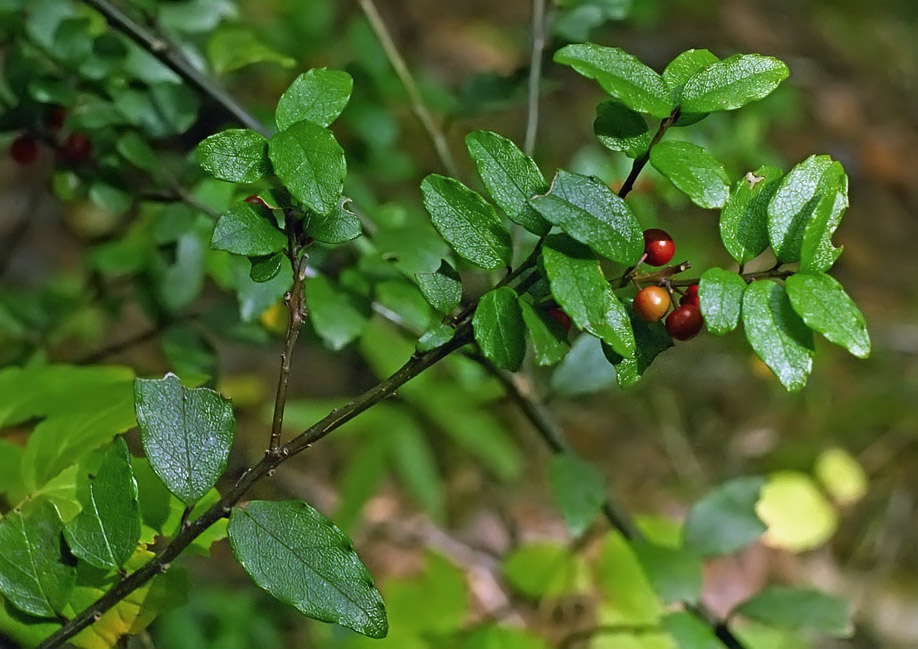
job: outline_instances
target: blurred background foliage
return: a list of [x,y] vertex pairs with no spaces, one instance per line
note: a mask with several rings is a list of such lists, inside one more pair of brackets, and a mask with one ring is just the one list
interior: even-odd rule
[[[703,599],[720,614],[774,580],[810,583],[851,599],[857,626],[853,638],[819,646],[893,649],[918,646],[918,472],[918,280],[918,39],[918,5],[912,0],[769,0],[568,0],[553,8],[535,156],[547,176],[560,166],[620,184],[631,162],[602,148],[591,133],[599,88],[549,60],[551,50],[582,39],[624,48],[658,70],[685,48],[704,47],[716,53],[763,52],[788,61],[792,78],[771,96],[738,112],[716,114],[680,134],[708,147],[735,179],[765,163],[788,168],[814,151],[842,161],[850,177],[851,206],[834,240],[847,250],[834,272],[865,313],[874,341],[872,358],[862,362],[823,342],[808,387],[788,395],[735,333],[720,340],[706,334],[661,356],[636,388],[622,393],[593,339],[583,336],[559,368],[535,371],[533,380],[583,456],[591,458],[619,498],[658,539],[672,538],[689,504],[728,478],[754,474],[771,476],[761,513],[772,526],[762,543],[706,565]],[[349,531],[386,596],[394,633],[377,647],[587,647],[577,634],[597,625],[639,625],[647,584],[601,525],[572,545],[548,486],[548,458],[530,429],[474,363],[457,357],[443,370],[423,376],[324,443],[293,460],[262,491],[309,500]],[[263,453],[282,319],[276,293],[240,289],[237,268],[202,261],[211,218],[182,203],[135,206],[127,188],[57,168],[48,151],[30,168],[0,158],[0,363],[19,364],[38,359],[126,363],[145,376],[173,369],[187,381],[212,382],[237,405],[240,441],[231,464],[241,469]],[[417,292],[392,272],[430,272],[439,259],[426,244],[437,239],[419,202],[418,182],[427,173],[442,170],[400,84],[357,4],[332,0],[141,0],[191,57],[202,56],[238,100],[269,124],[276,99],[300,71],[323,66],[347,70],[355,79],[353,97],[334,129],[348,155],[348,195],[372,240],[316,251],[313,262],[333,281],[328,290],[369,296],[422,331],[433,316]],[[441,121],[466,180],[474,175],[461,140],[471,129],[486,128],[521,142],[525,124],[531,12],[529,2],[382,0],[377,4],[433,112]],[[182,559],[192,576],[190,602],[161,618],[136,644],[164,649],[304,646],[361,647],[372,643],[337,628],[307,622],[252,587],[221,543],[211,550],[218,560]],[[295,363],[287,425],[295,433],[399,364],[413,344],[379,318],[361,313],[353,332],[306,331]],[[147,174],[183,175],[196,142],[228,124],[214,107],[182,94],[162,100],[174,109],[171,122],[138,112],[136,123],[155,139],[160,162],[134,141],[93,141],[97,150],[117,151]],[[731,262],[718,243],[717,223],[648,167],[629,200],[645,227],[665,226],[696,270]],[[231,201],[233,188],[192,175],[192,198],[218,211]],[[617,634],[614,629],[593,639],[593,647],[665,647],[650,634]],[[69,127],[106,133],[106,111],[86,103],[68,117]],[[799,649],[805,640],[748,625],[743,630],[760,647]],[[542,578],[533,572],[557,555],[563,567]],[[527,632],[486,626],[492,620],[525,624]],[[602,575],[615,564],[619,581],[605,589]],[[609,593],[631,592],[633,601],[609,604]],[[39,88],[67,104],[67,88]]]

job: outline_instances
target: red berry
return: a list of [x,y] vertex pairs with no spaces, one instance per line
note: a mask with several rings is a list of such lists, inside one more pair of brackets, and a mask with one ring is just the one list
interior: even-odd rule
[[11,144],[10,149],[10,154],[14,161],[22,165],[27,165],[33,162],[38,156],[38,143],[34,138],[26,134],[22,134],[15,139]]
[[547,315],[554,319],[565,331],[570,330],[572,323],[571,319],[566,312],[560,309],[551,309],[547,311]]
[[633,306],[635,311],[639,317],[648,322],[656,322],[662,319],[670,307],[671,303],[670,297],[667,291],[658,286],[647,286],[639,291],[634,299]]
[[653,266],[661,266],[667,264],[673,257],[675,253],[675,244],[671,236],[663,230],[654,228],[644,231],[645,251],[646,255],[645,262]]
[[250,195],[244,199],[244,202],[255,205],[258,205],[267,208],[269,207],[267,203],[260,196],[256,195]]
[[87,162],[90,158],[92,149],[92,143],[84,133],[76,132],[66,138],[60,146],[58,153],[61,160],[71,164],[79,164]]
[[678,340],[685,341],[697,335],[703,327],[704,321],[699,308],[690,304],[686,304],[678,307],[667,317],[665,323],[666,329],[670,336]]
[[698,294],[698,284],[693,284],[688,287],[680,300],[680,305],[684,305],[689,304],[700,308],[700,304]]
[[45,116],[44,123],[47,128],[52,131],[56,131],[60,130],[64,123],[67,113],[66,109],[62,106],[53,106]]

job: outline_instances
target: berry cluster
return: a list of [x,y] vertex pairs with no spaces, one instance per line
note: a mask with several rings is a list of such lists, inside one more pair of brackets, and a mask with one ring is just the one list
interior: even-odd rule
[[[687,340],[698,334],[703,327],[704,321],[700,310],[697,284],[689,286],[681,298],[679,306],[675,308],[666,316],[670,306],[674,306],[670,292],[660,286],[654,285],[641,288],[634,299],[633,306],[637,315],[647,322],[658,322],[666,315],[665,328],[670,336],[678,340]],[[649,229],[644,232],[645,249],[644,262],[654,266],[662,266],[671,261],[675,253],[675,243],[668,233],[659,229]]]
[[89,161],[92,153],[92,143],[86,134],[78,131],[72,133],[63,138],[58,136],[66,117],[66,110],[62,107],[54,107],[45,117],[43,121],[44,137],[40,138],[30,131],[24,132],[15,138],[11,144],[9,151],[12,159],[19,164],[25,166],[31,164],[37,159],[40,149],[39,144],[43,139],[54,146],[59,161],[69,165],[80,165]]

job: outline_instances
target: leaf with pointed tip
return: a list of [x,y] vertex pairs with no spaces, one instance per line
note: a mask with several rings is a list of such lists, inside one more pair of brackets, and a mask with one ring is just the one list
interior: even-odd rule
[[308,120],[326,128],[338,117],[347,105],[353,88],[353,80],[350,75],[343,71],[318,68],[311,69],[297,77],[279,99],[275,114],[275,119],[278,130],[282,131],[300,120]]
[[554,54],[554,62],[570,66],[583,76],[596,80],[604,90],[633,110],[640,113],[648,113],[659,118],[667,118],[673,109],[672,94],[661,76],[634,56],[618,48],[602,46],[590,43],[566,45]]
[[444,239],[460,256],[479,267],[491,270],[509,266],[512,253],[510,235],[494,208],[478,194],[458,181],[438,174],[430,174],[422,181],[421,188],[424,204],[432,219],[434,225]]
[[275,278],[279,273],[283,265],[285,257],[284,253],[279,251],[273,254],[249,257],[251,266],[250,273],[250,277],[254,282],[259,283],[267,282]]
[[525,353],[525,327],[515,291],[505,286],[486,293],[480,300],[473,317],[474,336],[484,355],[500,368],[514,372],[520,369]]
[[251,501],[231,511],[228,534],[235,557],[255,583],[279,600],[296,608],[306,616],[322,621],[338,623],[373,638],[384,638],[388,630],[385,606],[371,576],[355,552],[352,541],[330,520],[306,503],[298,501]]
[[534,352],[537,364],[542,366],[555,364],[564,358],[569,348],[566,333],[559,323],[549,316],[542,315],[521,297],[519,301],[524,323],[525,323]]
[[419,273],[415,275],[420,290],[426,301],[435,309],[441,313],[447,314],[453,311],[461,301],[462,293],[461,279],[458,274],[448,262],[443,259],[438,270],[433,273]]
[[812,333],[793,309],[783,286],[769,280],[760,280],[752,283],[745,290],[742,307],[742,316],[747,338],[756,354],[772,371],[788,391],[797,391],[803,388],[811,370],[814,353]]
[[23,612],[42,618],[56,618],[63,610],[74,587],[76,574],[73,558],[66,551],[62,542],[63,526],[56,507],[46,500],[30,504],[25,510],[8,513],[0,522],[0,594],[12,605]]
[[805,227],[800,252],[801,270],[809,272],[824,272],[832,266],[840,255],[843,249],[832,246],[831,237],[837,228],[848,205],[848,179],[841,164],[835,161],[820,179],[820,191],[822,196],[814,211],[813,215]]
[[106,452],[97,474],[90,481],[86,495],[78,492],[82,507],[81,513],[66,525],[64,533],[73,554],[93,566],[102,570],[119,569],[135,552],[140,535],[141,525],[137,483],[134,478],[129,451],[123,437],[118,436]]
[[192,504],[207,493],[224,471],[235,433],[235,423],[231,402],[212,390],[205,388],[186,389],[175,374],[169,373],[162,379],[135,379],[135,406],[143,447],[152,468],[171,492],[186,504]]
[[783,171],[775,167],[762,166],[749,176],[738,181],[735,185],[726,204],[722,209],[719,223],[721,238],[727,250],[738,263],[744,264],[761,254],[769,245],[768,224],[768,205],[778,188]]
[[254,183],[270,171],[270,164],[267,153],[267,141],[260,133],[246,129],[229,129],[208,137],[198,145],[195,155],[199,165],[206,171],[218,179],[233,182]]
[[362,233],[362,227],[360,221],[356,215],[345,207],[346,201],[341,201],[337,209],[327,214],[318,214],[314,212],[307,213],[304,217],[304,229],[307,234],[317,241],[327,244],[340,244],[358,238]]
[[596,116],[593,126],[594,133],[602,144],[611,150],[623,152],[630,157],[635,158],[647,151],[652,139],[646,122],[640,114],[628,108],[618,101],[612,100],[599,103],[596,109]]
[[786,64],[775,58],[758,54],[738,54],[704,67],[685,82],[679,104],[685,113],[705,113],[737,109],[751,102],[759,100],[771,93],[790,74]]
[[269,255],[283,250],[287,244],[287,238],[263,212],[261,208],[245,202],[239,202],[219,217],[212,236],[211,248],[245,256],[260,256]]
[[[662,76],[673,94],[674,102],[678,105],[681,100],[683,88],[689,79],[710,65],[719,61],[718,57],[706,49],[691,49],[681,53],[672,60],[663,71]],[[674,126],[685,126],[698,122],[706,116],[708,112],[696,113],[690,113],[682,111],[676,121]]]
[[786,292],[794,309],[808,327],[824,335],[826,339],[845,348],[860,359],[869,356],[871,344],[864,317],[854,302],[835,279],[823,273],[798,272],[786,279],[785,286]]
[[805,231],[809,223],[814,217],[825,191],[822,181],[823,177],[835,164],[828,155],[813,155],[796,165],[782,179],[768,206],[768,232],[772,247],[778,259],[785,263],[799,261]]
[[650,150],[650,163],[698,206],[708,209],[723,207],[729,197],[730,187],[725,167],[704,148],[688,142],[674,141],[659,143]]
[[494,201],[512,221],[521,225],[534,234],[541,236],[547,234],[551,226],[528,204],[527,200],[538,194],[544,193],[549,187],[534,160],[523,152],[509,139],[489,131],[473,131],[466,136],[465,140],[469,153],[475,164],[480,178]]
[[698,293],[701,311],[704,318],[706,329],[715,335],[722,336],[736,328],[739,323],[743,298],[747,283],[737,273],[714,267],[707,270],[700,278]]
[[576,240],[588,246],[599,255],[623,265],[634,265],[643,253],[644,245],[641,227],[627,203],[604,184],[592,178],[560,169],[554,178],[549,194],[531,199],[530,204],[551,223],[558,226]]
[[268,143],[268,154],[274,168],[275,173],[293,197],[315,212],[321,214],[328,214],[335,210],[341,197],[346,170],[344,151],[329,130],[311,121],[306,120],[295,123],[274,135]]

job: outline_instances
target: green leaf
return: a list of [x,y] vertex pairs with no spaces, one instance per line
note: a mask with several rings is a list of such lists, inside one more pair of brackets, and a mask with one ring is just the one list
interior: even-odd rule
[[610,150],[623,152],[631,158],[635,158],[646,152],[650,145],[652,137],[645,120],[640,114],[628,108],[618,101],[611,100],[599,103],[596,109],[596,116],[593,126],[594,133],[602,144]]
[[662,620],[662,626],[671,636],[675,644],[675,649],[722,649],[724,645],[717,637],[713,628],[693,614],[686,611],[678,611],[665,615]]
[[551,223],[558,226],[576,240],[588,246],[599,255],[626,266],[636,264],[644,249],[642,229],[627,203],[602,182],[579,174],[559,170],[554,179],[549,194],[534,198],[530,202],[537,211]]
[[119,569],[135,552],[140,535],[140,515],[137,484],[134,478],[129,451],[123,437],[118,437],[106,452],[97,474],[90,478],[88,493],[81,495],[82,512],[66,526],[64,533],[73,554],[93,566],[102,570]]
[[218,179],[233,182],[254,183],[270,171],[267,140],[260,134],[247,129],[229,129],[208,137],[199,144],[195,152],[196,161],[206,171]]
[[525,336],[525,326],[516,293],[510,288],[505,286],[486,293],[480,300],[473,317],[474,336],[484,355],[500,368],[513,372],[520,370],[525,354],[526,347]]
[[20,512],[15,511],[5,516],[0,523],[0,593],[11,604],[23,612],[42,618],[56,618],[63,610],[74,587],[76,573],[73,560],[66,551],[62,542],[63,527],[57,509],[49,501],[41,501]]
[[650,150],[650,161],[655,168],[672,182],[678,189],[684,193],[697,205],[705,209],[721,208],[726,204],[730,190],[729,178],[722,163],[712,156],[706,149],[688,142],[674,141],[659,143]]
[[251,257],[250,260],[251,266],[250,277],[254,282],[261,283],[269,281],[277,277],[282,267],[285,257],[284,253],[279,251],[273,254]]
[[318,68],[308,71],[298,76],[280,98],[276,107],[275,119],[278,130],[283,130],[300,120],[308,120],[327,128],[341,113],[348,103],[353,87],[353,80],[350,75],[343,71]]
[[339,204],[338,209],[328,214],[321,215],[314,212],[307,213],[304,218],[304,229],[309,236],[322,243],[334,245],[353,240],[362,234],[362,227],[359,218],[352,212],[345,207],[347,200],[342,200]]
[[684,528],[684,544],[686,548],[704,557],[729,554],[737,551],[758,540],[767,528],[756,513],[756,505],[765,482],[761,477],[745,477],[731,480],[719,486],[694,504],[689,512]]
[[479,195],[456,180],[432,173],[422,181],[421,190],[425,207],[430,214],[434,225],[444,239],[461,257],[480,267],[490,270],[510,266],[512,252],[510,235],[494,208]]
[[794,311],[783,286],[772,281],[762,280],[754,282],[747,287],[743,297],[742,316],[747,338],[756,354],[775,374],[788,391],[798,391],[804,386],[811,370],[814,351],[812,335],[806,325]]
[[761,254],[769,246],[768,223],[768,205],[778,188],[783,172],[776,167],[764,166],[748,174],[735,184],[728,200],[721,213],[720,222],[721,238],[727,250],[738,263],[744,264]]
[[549,475],[553,494],[563,515],[569,531],[575,537],[579,537],[596,518],[606,500],[606,491],[603,478],[593,465],[570,453],[557,453],[552,457],[549,469]]
[[135,379],[135,404],[143,447],[154,471],[172,493],[186,504],[192,504],[204,495],[224,472],[235,433],[235,422],[230,401],[213,391],[205,388],[186,389],[175,374],[168,373],[162,380]]
[[867,495],[869,480],[867,473],[861,463],[847,451],[839,447],[830,447],[819,454],[814,466],[814,473],[821,485],[834,501],[844,506],[850,506],[860,501]]
[[509,585],[516,591],[525,596],[534,599],[551,596],[560,596],[580,590],[586,577],[586,566],[583,558],[562,545],[551,543],[535,543],[514,548],[503,560],[502,572]]
[[703,581],[702,562],[698,556],[684,549],[669,548],[645,541],[632,542],[632,548],[647,577],[665,604],[684,602],[694,604],[699,600]]
[[602,599],[600,609],[604,624],[641,625],[658,625],[662,610],[659,595],[655,592],[633,550],[629,542],[618,531],[610,531],[601,544],[595,570]]
[[379,638],[386,636],[388,629],[385,607],[371,576],[354,551],[353,543],[333,522],[304,502],[294,501],[250,501],[232,511],[228,528],[229,539],[236,558],[256,584],[284,603],[291,605],[307,616],[321,621],[338,623],[370,637]]
[[552,374],[551,387],[554,392],[564,396],[573,396],[595,393],[614,384],[616,377],[616,370],[606,359],[601,341],[591,335],[584,334],[577,337],[574,341],[569,352]]
[[746,287],[746,281],[737,273],[714,267],[707,270],[701,277],[699,284],[698,294],[700,306],[707,330],[716,335],[722,336],[736,328],[740,320],[743,297]]
[[346,164],[343,150],[329,130],[309,120],[297,122],[272,137],[268,145],[268,154],[276,174],[293,197],[315,212],[322,214],[330,213],[339,205],[346,173]]
[[757,513],[768,528],[763,539],[765,545],[795,553],[800,553],[815,549],[827,543],[837,531],[839,523],[839,513],[810,475],[797,471],[784,470],[773,473],[763,488],[757,507]]
[[548,237],[542,251],[543,262],[552,295],[577,326],[603,340],[622,356],[631,356],[635,348],[634,335],[625,308],[612,292],[597,260],[587,248],[562,235],[553,235]]
[[424,432],[412,417],[401,411],[396,419],[389,422],[391,438],[389,448],[391,460],[401,483],[413,499],[436,521],[443,522],[445,515],[445,502],[444,485],[439,472],[431,443]]
[[451,340],[455,334],[455,329],[449,325],[441,323],[425,332],[418,340],[416,347],[417,351],[423,353],[441,346]]
[[705,113],[737,109],[748,103],[762,99],[773,91],[790,74],[786,64],[776,58],[755,54],[742,55],[738,54],[721,61],[714,62],[700,70],[686,81],[682,90],[680,102],[681,109],[687,113]]
[[295,60],[272,49],[260,41],[250,26],[224,25],[214,32],[208,41],[206,49],[207,57],[217,74],[221,75],[247,66],[256,63],[274,63],[287,68],[292,67],[296,64]]
[[141,135],[136,132],[131,131],[121,136],[116,143],[116,149],[126,160],[140,169],[152,172],[159,173],[160,158]]
[[810,272],[820,272],[828,270],[841,254],[842,249],[832,246],[831,237],[837,228],[848,205],[848,179],[841,164],[835,161],[820,179],[820,199],[811,218],[805,227],[800,252],[801,263],[800,270]]
[[534,351],[537,364],[541,366],[556,364],[563,359],[569,348],[567,341],[567,334],[558,322],[551,317],[538,312],[527,302],[521,298],[519,303],[525,325]]
[[785,263],[799,260],[805,231],[810,221],[815,217],[815,213],[825,191],[822,182],[823,177],[835,164],[828,155],[813,155],[794,167],[781,181],[768,206],[768,231],[772,247],[778,259]]
[[672,93],[676,104],[680,103],[684,86],[688,80],[709,66],[720,61],[718,57],[706,49],[689,49],[676,56],[664,69],[662,76]]
[[305,281],[306,302],[309,308],[309,320],[316,332],[331,349],[339,350],[359,336],[366,325],[367,320],[364,314],[358,309],[350,295],[339,288],[323,275],[318,274]]
[[449,314],[459,305],[462,295],[462,288],[461,279],[458,274],[448,262],[443,259],[438,270],[433,273],[419,273],[415,275],[420,291],[429,304],[440,313]]
[[871,344],[864,317],[854,302],[835,279],[823,273],[811,273],[799,272],[787,278],[784,287],[794,309],[808,327],[824,335],[826,339],[845,348],[860,359],[869,356]]
[[456,649],[548,649],[550,645],[547,640],[534,632],[512,627],[498,626],[494,623],[486,623],[463,633],[461,640],[455,645]]
[[754,620],[770,625],[791,630],[813,632],[834,637],[849,637],[854,630],[849,617],[849,605],[844,599],[828,595],[814,589],[775,585],[767,588],[738,606],[733,612]]
[[523,152],[509,139],[489,131],[473,131],[466,136],[465,140],[469,153],[475,164],[479,175],[486,189],[497,204],[512,221],[521,225],[534,234],[544,236],[551,227],[526,201],[538,194],[544,193],[548,187],[542,174],[534,160]]
[[287,246],[287,238],[263,212],[263,208],[244,202],[239,202],[219,217],[213,233],[211,248],[245,256],[263,256],[282,251]]
[[662,77],[635,57],[618,48],[611,48],[589,43],[567,45],[555,53],[554,61],[558,63],[568,65],[585,77],[595,79],[606,92],[620,100],[629,108],[640,113],[648,113],[659,118],[668,117],[673,110],[672,95]]
[[617,384],[622,388],[626,389],[636,384],[653,361],[658,355],[674,345],[673,340],[666,331],[662,322],[648,323],[635,313],[632,304],[628,303],[626,307],[635,339],[634,352],[624,357],[604,344],[603,351],[608,361],[615,367]]
[[[335,512],[335,520],[344,529],[350,529],[357,519],[364,505],[377,491],[389,468],[389,451],[391,439],[381,435],[367,435],[365,439],[351,452],[338,480],[339,496],[338,507]],[[310,419],[311,424],[316,419]]]

